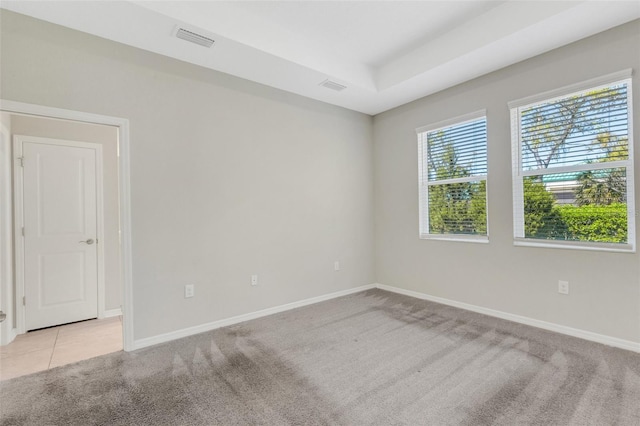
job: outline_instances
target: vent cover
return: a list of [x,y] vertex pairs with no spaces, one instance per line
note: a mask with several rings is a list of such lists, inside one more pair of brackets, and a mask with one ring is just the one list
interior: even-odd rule
[[321,83],[319,85],[335,91],[341,91],[347,88],[346,87],[346,86],[333,81],[329,79],[327,79]]
[[176,37],[199,45],[209,48],[213,45],[215,41],[208,37],[201,35],[189,30],[179,27],[175,33]]

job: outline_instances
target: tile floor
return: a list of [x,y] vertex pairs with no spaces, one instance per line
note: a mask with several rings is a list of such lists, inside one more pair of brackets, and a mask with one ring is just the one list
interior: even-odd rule
[[67,364],[122,350],[122,321],[120,316],[105,319],[84,321],[30,332],[17,336],[13,342],[5,346],[0,346],[0,381],[29,374]]

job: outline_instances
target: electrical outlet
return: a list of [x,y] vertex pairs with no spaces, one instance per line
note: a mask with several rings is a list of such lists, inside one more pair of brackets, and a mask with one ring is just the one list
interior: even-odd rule
[[251,278],[251,285],[253,286],[257,286],[258,284],[258,275],[252,275]]
[[185,298],[189,298],[194,297],[195,290],[193,284],[187,284],[189,285],[185,285],[184,292],[184,296]]
[[339,261],[335,261],[334,264],[334,271],[339,271],[340,269],[340,263]]
[[569,293],[569,282],[560,280],[559,282],[558,280],[558,293],[568,295]]

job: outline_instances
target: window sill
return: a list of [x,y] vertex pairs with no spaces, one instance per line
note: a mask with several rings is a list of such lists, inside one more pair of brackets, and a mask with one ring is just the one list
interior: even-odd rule
[[482,243],[489,243],[488,236],[480,235],[470,235],[448,234],[420,234],[420,239],[430,240],[449,241],[461,242]]
[[600,243],[592,242],[562,241],[546,240],[532,239],[516,238],[514,241],[514,246],[562,249],[582,250],[593,251],[614,252],[631,253],[635,253],[635,247],[630,244]]

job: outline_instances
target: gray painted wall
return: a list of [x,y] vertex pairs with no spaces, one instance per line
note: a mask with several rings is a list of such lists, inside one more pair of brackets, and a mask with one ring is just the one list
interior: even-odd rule
[[44,118],[40,117],[19,115],[12,115],[12,133],[18,135],[24,135],[76,141],[91,142],[101,144],[103,148],[103,163],[104,177],[103,181],[104,207],[104,239],[103,243],[105,278],[105,309],[109,310],[122,307],[122,286],[120,264],[119,239],[119,210],[118,187],[118,162],[117,151],[118,129],[115,127]]
[[[4,99],[128,118],[131,126],[131,179],[134,309],[134,338],[139,339],[374,282],[373,253],[373,224],[372,119],[368,116],[335,107],[64,28],[2,10],[0,87]],[[184,284],[195,284],[195,298],[185,299],[183,295]],[[250,286],[250,274],[259,274],[260,285]],[[341,261],[341,271],[333,272],[333,261]]]
[[[638,254],[595,252],[513,246],[512,194],[511,189],[511,147],[509,113],[507,102],[628,68],[634,68],[633,88],[635,128],[635,168],[640,171],[640,78],[640,20],[625,25],[534,58],[376,116],[374,122],[375,211],[376,241],[375,263],[378,282],[445,298],[633,341],[640,342],[640,263]],[[487,108],[489,172],[488,181],[490,244],[485,244],[424,240],[418,239],[418,177],[416,128],[477,110]],[[571,287],[570,296],[557,294],[557,280],[568,280]],[[640,187],[636,173],[636,200],[640,200]]]

